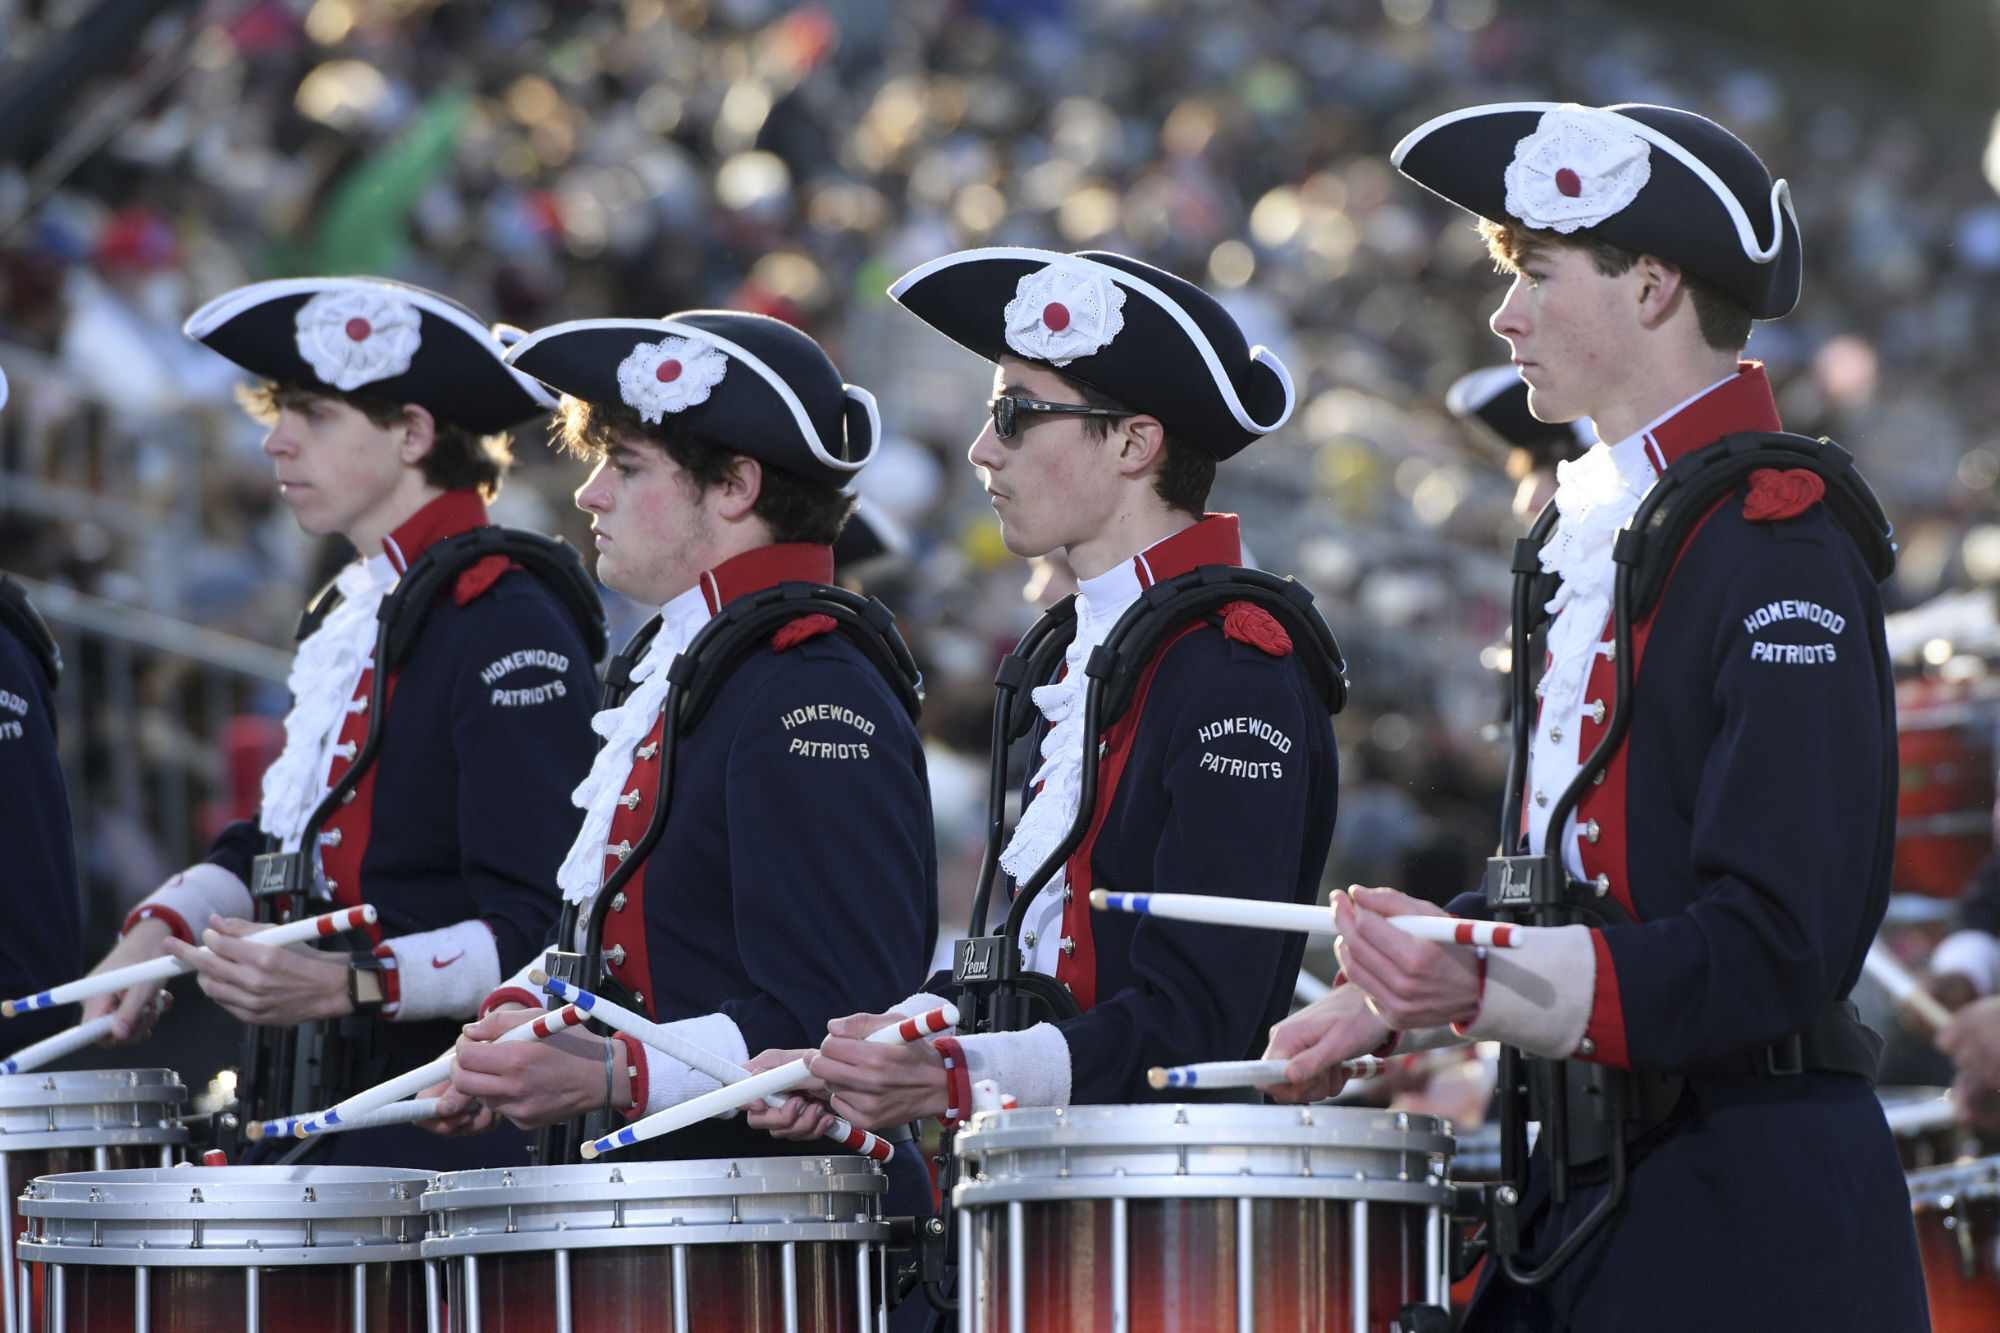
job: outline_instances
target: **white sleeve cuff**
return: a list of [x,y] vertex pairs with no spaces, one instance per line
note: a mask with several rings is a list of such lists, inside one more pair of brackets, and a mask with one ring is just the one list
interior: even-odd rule
[[900,1014],[903,1018],[915,1018],[934,1009],[943,1007],[947,1002],[947,998],[926,992],[918,992],[895,1004],[889,1012]]
[[1069,1105],[1072,1082],[1071,1052],[1061,1030],[1045,1021],[1022,1031],[973,1034],[958,1039],[966,1057],[968,1078],[973,1084],[985,1079],[993,1079],[1002,1095],[1012,1096],[1020,1107],[1061,1107]]
[[2000,939],[1980,930],[1959,930],[1945,937],[1929,957],[1929,970],[1935,975],[1957,975],[1966,978],[1981,997],[1993,994],[2000,976]]
[[247,886],[232,872],[217,864],[204,862],[190,867],[170,878],[140,904],[141,909],[148,906],[164,907],[177,914],[186,925],[198,944],[211,915],[249,920],[254,914],[254,905]]
[[1524,946],[1488,949],[1484,988],[1480,1012],[1463,1033],[1470,1040],[1497,1040],[1517,1046],[1528,1053],[1549,1058],[1571,1058],[1588,1027],[1595,998],[1596,955],[1589,927],[1577,925],[1523,930]]
[[482,920],[468,920],[434,930],[386,940],[383,947],[394,957],[400,1001],[392,1013],[385,1009],[385,1015],[399,1021],[475,1017],[484,998],[495,989],[501,974],[494,933]]
[[[651,1115],[723,1086],[717,1080],[648,1045],[644,1047],[647,1098],[642,1114]],[[719,1012],[660,1025],[669,1031],[739,1066],[750,1058],[744,1036],[734,1020]],[[738,1114],[733,1109],[722,1119]]]

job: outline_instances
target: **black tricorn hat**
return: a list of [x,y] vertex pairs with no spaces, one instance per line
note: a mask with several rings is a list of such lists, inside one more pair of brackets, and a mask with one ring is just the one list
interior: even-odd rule
[[1528,387],[1512,364],[1482,368],[1460,377],[1447,392],[1444,405],[1451,414],[1473,426],[1476,437],[1499,445],[1493,456],[1504,462],[1506,453],[1517,448],[1528,453],[1531,466],[1542,467],[1581,456],[1594,440],[1594,432],[1585,428],[1584,420],[1562,423],[1544,422],[1533,416],[1528,405]]
[[1106,252],[1067,254],[1036,249],[996,247],[955,252],[914,269],[895,282],[888,293],[926,323],[990,361],[1009,356],[1047,364],[1139,411],[1155,416],[1180,438],[1222,460],[1286,422],[1295,404],[1294,386],[1282,362],[1266,347],[1250,347],[1235,319],[1212,297],[1191,283],[1139,261]]
[[844,487],[872,456],[882,435],[876,399],[865,389],[845,384],[830,358],[812,337],[776,318],[740,312],[707,310],[677,313],[662,319],[594,319],[566,322],[533,332],[507,351],[507,363],[557,391],[588,402],[630,406],[648,423],[673,413],[706,438],[729,449],[808,478]]
[[1796,306],[1801,284],[1800,239],[1786,180],[1775,181],[1754,151],[1720,125],[1694,113],[1642,103],[1600,108],[1544,102],[1488,104],[1436,117],[1410,133],[1392,152],[1391,161],[1411,179],[1478,216],[1565,235],[1584,227],[1611,243],[1673,263],[1741,299],[1756,319],[1780,318]]
[[276,279],[240,287],[200,307],[185,323],[184,332],[255,375],[281,383],[362,392],[394,402],[419,404],[439,419],[485,435],[503,431],[550,411],[555,401],[534,382],[505,365],[503,339],[471,311],[437,292],[370,276]]

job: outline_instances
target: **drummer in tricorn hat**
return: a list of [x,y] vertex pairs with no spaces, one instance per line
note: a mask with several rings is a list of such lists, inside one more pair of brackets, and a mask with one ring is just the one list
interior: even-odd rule
[[[1292,1061],[1289,1101],[1326,1095],[1333,1061],[1395,1040],[1498,1039],[1557,1070],[1569,1089],[1566,1143],[1542,1126],[1515,1215],[1522,1243],[1501,1265],[1490,1250],[1467,1330],[1925,1329],[1925,1303],[1907,1191],[1871,1080],[1879,1044],[1844,1004],[1886,905],[1897,785],[1894,716],[1877,581],[1889,571],[1887,531],[1840,454],[1778,451],[1779,419],[1762,365],[1739,359],[1753,322],[1789,313],[1800,291],[1800,246],[1787,185],[1721,125],[1670,107],[1526,104],[1474,107],[1417,128],[1393,154],[1404,174],[1478,216],[1495,259],[1515,280],[1491,327],[1509,341],[1535,416],[1554,423],[1591,416],[1604,443],[1562,470],[1553,532],[1524,576],[1559,575],[1538,708],[1515,723],[1532,731],[1506,852],[1536,854],[1570,924],[1534,931],[1526,949],[1483,951],[1419,942],[1382,918],[1436,909],[1379,888],[1335,896],[1345,985],[1276,1029],[1269,1054]],[[1650,560],[1665,589],[1620,632],[1612,550],[1662,473],[1683,460],[1676,484],[1719,476],[1721,489],[1681,516]],[[1616,1087],[1631,1112],[1616,1126],[1595,1113]],[[1613,1204],[1612,1134],[1624,1142],[1623,1197]],[[1724,471],[1731,450],[1753,447],[1769,462]],[[1451,904],[1459,915],[1488,914],[1477,894]],[[1527,878],[1490,881],[1503,905]],[[1554,1192],[1558,1153],[1569,1188]]]
[[[546,415],[554,399],[505,364],[502,338],[463,306],[428,290],[375,278],[302,278],[261,282],[228,293],[193,314],[186,332],[260,378],[244,399],[261,422],[281,493],[308,534],[345,536],[359,554],[312,614],[294,660],[284,751],[264,775],[260,814],[224,829],[203,861],[175,875],[135,908],[101,970],[171,952],[197,967],[206,993],[244,1022],[276,1029],[324,1019],[324,1041],[297,1040],[282,1068],[243,1068],[239,1085],[247,1116],[307,1113],[437,1056],[496,983],[529,960],[558,913],[553,872],[579,821],[566,796],[588,768],[596,685],[586,632],[602,615],[579,568],[568,597],[506,555],[485,556],[447,575],[434,596],[398,612],[415,635],[395,663],[376,663],[380,611],[409,571],[489,527],[486,508],[509,462],[507,430]],[[305,862],[295,886],[318,901],[378,908],[377,938],[350,954],[267,949],[239,938],[254,931],[253,863],[264,853]],[[449,1146],[406,1126],[329,1137],[330,1160],[432,1168],[519,1160],[525,1140]],[[114,1010],[116,1040],[137,1040],[151,1027],[151,985],[87,1003],[86,1014]],[[266,910],[331,910],[281,898]],[[390,671],[384,692],[374,690],[377,669]]]
[[1509,480],[1517,484],[1512,510],[1525,523],[1533,520],[1554,494],[1559,465],[1579,458],[1597,439],[1588,419],[1558,423],[1541,422],[1528,408],[1529,388],[1512,364],[1485,367],[1462,376],[1451,385],[1445,397],[1446,410],[1465,424],[1465,436],[1482,460],[1498,463]]
[[[913,679],[885,653],[889,639],[813,599],[834,595],[834,543],[855,504],[849,484],[874,453],[881,434],[874,397],[848,384],[812,337],[776,319],[734,311],[691,311],[659,319],[587,319],[538,330],[509,351],[510,363],[563,395],[560,420],[565,447],[596,465],[575,500],[591,517],[601,581],[660,612],[623,655],[626,694],[591,723],[604,745],[574,798],[585,818],[556,878],[577,919],[556,950],[578,950],[593,912],[601,925],[602,989],[689,1041],[738,1064],[754,1051],[815,1041],[831,1017],[888,1004],[920,982],[936,933],[935,845]],[[528,1128],[609,1111],[619,1125],[720,1087],[719,1081],[623,1034],[508,1045],[493,1040],[541,1010],[543,996],[522,977],[487,999],[487,1017],[461,1040],[447,1129],[481,1128],[495,1111]],[[827,1151],[827,1147],[780,1142],[732,1117],[651,1140],[633,1155],[685,1159]],[[904,1148],[914,1180],[922,1165]]]
[[[1074,636],[1047,678],[1031,680],[1041,739],[1024,812],[999,857],[1000,872],[1019,884],[1060,853],[1079,810],[1085,754],[1098,756],[1097,798],[1084,835],[1030,904],[1019,942],[1028,969],[1052,978],[1073,1002],[1020,1030],[978,1032],[929,1047],[891,1047],[857,1040],[888,1017],[863,1013],[834,1022],[812,1065],[835,1111],[865,1125],[970,1114],[972,1084],[989,1080],[1023,1106],[1160,1100],[1145,1078],[1149,1067],[1251,1054],[1288,1007],[1303,948],[1300,938],[1090,912],[1091,888],[1178,890],[1295,902],[1314,898],[1333,830],[1336,758],[1327,705],[1305,667],[1305,652],[1267,611],[1243,601],[1174,625],[1148,659],[1131,665],[1139,682],[1129,707],[1099,735],[1085,734],[1086,662],[1145,590],[1197,569],[1242,564],[1238,517],[1205,510],[1217,466],[1286,422],[1294,406],[1293,382],[1273,352],[1249,345],[1233,317],[1206,292],[1164,271],[1116,254],[984,248],[949,255],[906,274],[890,293],[920,319],[996,364],[987,421],[968,453],[990,496],[1008,549],[1027,558],[1062,551],[1079,579]],[[939,1001],[921,993],[894,1007],[904,1015]]]

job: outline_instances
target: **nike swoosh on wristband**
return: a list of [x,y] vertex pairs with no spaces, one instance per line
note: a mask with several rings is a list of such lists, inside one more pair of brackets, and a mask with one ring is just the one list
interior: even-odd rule
[[432,965],[434,969],[441,969],[457,962],[465,956],[465,951],[461,950],[449,958],[432,958]]

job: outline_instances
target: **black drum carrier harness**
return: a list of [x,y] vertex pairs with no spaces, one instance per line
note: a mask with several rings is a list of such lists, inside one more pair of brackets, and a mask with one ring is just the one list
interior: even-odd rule
[[[1500,1182],[1461,1190],[1460,1221],[1485,1223],[1454,1258],[1454,1278],[1462,1277],[1482,1254],[1491,1253],[1510,1282],[1529,1288],[1549,1282],[1611,1218],[1623,1202],[1629,1166],[1679,1122],[1689,1075],[1739,1072],[1779,1078],[1817,1069],[1874,1076],[1881,1038],[1860,1023],[1851,1003],[1835,1002],[1801,1033],[1728,1059],[1679,1071],[1629,1071],[1587,1061],[1546,1059],[1503,1045],[1499,1069]],[[1552,846],[1591,784],[1607,769],[1629,729],[1635,680],[1633,630],[1656,606],[1680,551],[1700,521],[1756,469],[1807,469],[1825,482],[1825,505],[1856,544],[1876,581],[1888,578],[1896,559],[1888,521],[1847,451],[1832,442],[1783,433],[1735,433],[1675,461],[1655,482],[1614,544],[1614,705],[1604,735],[1549,811]],[[1501,827],[1501,849],[1518,848],[1534,710],[1531,649],[1560,580],[1542,569],[1539,552],[1555,530],[1558,514],[1552,502],[1514,548],[1512,601],[1511,752]],[[1594,884],[1571,877],[1558,849],[1540,855],[1504,854],[1489,859],[1483,889],[1494,920],[1539,926],[1633,924],[1602,876]],[[1581,1223],[1535,1268],[1523,1264],[1520,1215],[1527,1193],[1527,1126],[1538,1120],[1549,1165],[1549,1197],[1560,1205],[1576,1187],[1606,1183],[1607,1191]]]

